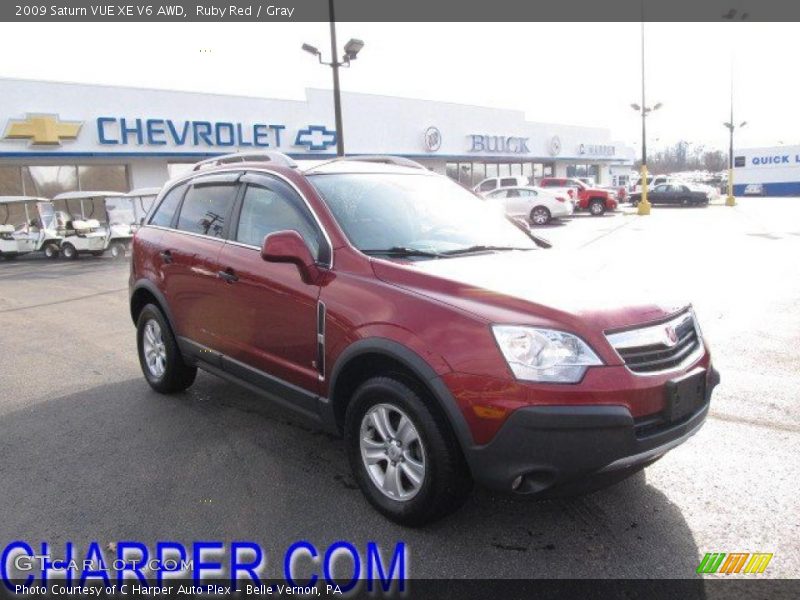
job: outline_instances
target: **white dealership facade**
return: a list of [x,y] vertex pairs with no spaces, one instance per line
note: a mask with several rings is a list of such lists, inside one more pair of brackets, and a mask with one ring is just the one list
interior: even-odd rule
[[[159,185],[188,169],[188,164],[218,154],[243,151],[280,150],[300,161],[335,157],[336,136],[330,90],[308,89],[303,100],[274,99],[0,78],[0,195],[21,194],[51,196],[62,191],[98,189],[124,190]],[[342,96],[346,153],[351,155],[392,154],[410,158],[472,186],[486,176],[525,175],[530,177],[588,175],[605,185],[617,184],[617,173],[629,172],[634,150],[613,139],[608,129],[528,121],[521,111],[346,92]]]

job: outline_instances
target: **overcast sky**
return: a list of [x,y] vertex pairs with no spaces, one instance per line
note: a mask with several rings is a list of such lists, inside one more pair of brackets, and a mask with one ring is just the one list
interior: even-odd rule
[[[365,48],[351,69],[342,72],[343,90],[392,95],[523,110],[529,120],[609,127],[615,139],[638,144],[641,124],[629,103],[641,101],[640,23],[565,23],[462,24],[456,23],[341,23],[338,27],[340,46],[352,36],[365,40]],[[328,23],[302,23],[18,24],[1,23],[0,28],[0,76],[147,87],[303,100],[306,87],[331,88],[331,73],[299,48],[306,41],[329,53]],[[689,24],[650,23],[646,24],[647,104],[663,103],[663,108],[649,119],[649,144],[658,147],[681,139],[726,149],[727,132],[722,125],[729,115],[731,64],[735,75],[736,121],[749,121],[737,138],[737,146],[800,144],[800,86],[796,68],[799,25],[751,23]]]

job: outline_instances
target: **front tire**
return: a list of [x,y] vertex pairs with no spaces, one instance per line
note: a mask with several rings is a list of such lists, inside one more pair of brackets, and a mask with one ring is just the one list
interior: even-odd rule
[[589,206],[589,210],[592,216],[602,216],[605,212],[605,202],[600,199],[595,199],[590,201]]
[[530,220],[532,224],[540,226],[546,225],[551,219],[551,213],[546,207],[542,206],[537,206],[532,209],[530,216]]
[[69,243],[64,243],[61,248],[61,252],[64,258],[68,260],[74,260],[78,258],[78,253],[76,249],[73,245]]
[[348,456],[355,479],[370,503],[387,518],[403,525],[418,526],[439,519],[459,508],[471,490],[472,482],[467,465],[455,436],[445,418],[424,394],[412,384],[396,377],[375,377],[366,381],[356,390],[346,412],[344,434]]
[[183,359],[172,331],[161,310],[153,304],[148,304],[142,310],[137,321],[137,346],[140,365],[148,384],[156,391],[163,394],[168,394],[182,391],[190,387],[196,378],[197,368],[186,364]]

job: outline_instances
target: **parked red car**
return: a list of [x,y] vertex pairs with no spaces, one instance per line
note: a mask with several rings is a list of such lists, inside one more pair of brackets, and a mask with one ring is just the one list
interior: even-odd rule
[[158,392],[174,394],[191,386],[198,367],[280,402],[344,438],[355,479],[370,502],[389,519],[414,526],[441,517],[459,506],[475,482],[522,495],[575,490],[606,484],[645,467],[696,432],[704,422],[718,377],[691,307],[648,302],[627,306],[602,301],[598,294],[576,293],[577,282],[555,276],[531,278],[553,258],[530,236],[466,189],[405,159],[373,157],[330,161],[301,172],[290,158],[273,152],[249,163],[225,157],[200,164],[189,174],[166,185],[133,242],[129,307],[136,327],[139,358],[146,381]]
[[588,210],[593,215],[602,215],[607,211],[611,211],[616,210],[618,203],[617,194],[610,190],[590,187],[578,179],[570,178],[544,177],[539,182],[539,186],[545,188],[564,188],[573,190],[573,196],[576,201],[575,210]]

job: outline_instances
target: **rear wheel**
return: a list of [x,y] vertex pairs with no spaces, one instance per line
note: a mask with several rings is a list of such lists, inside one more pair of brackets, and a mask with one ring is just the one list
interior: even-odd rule
[[74,260],[78,258],[78,253],[74,246],[69,243],[64,243],[61,248],[61,252],[64,258],[68,260]]
[[348,456],[355,479],[371,504],[389,519],[405,525],[418,526],[438,519],[456,510],[466,498],[472,486],[470,475],[456,438],[445,419],[412,384],[393,377],[375,377],[366,381],[356,390],[345,414],[345,440]]
[[158,392],[166,394],[182,391],[191,386],[196,377],[197,369],[185,363],[176,342],[175,338],[167,321],[160,309],[152,304],[148,304],[142,310],[137,321],[137,345],[140,364],[144,375],[150,386]]
[[60,251],[59,247],[54,243],[50,242],[45,244],[44,249],[43,247],[44,256],[49,259],[54,259],[58,258]]
[[117,259],[121,259],[125,257],[126,253],[126,249],[124,245],[120,243],[113,243],[111,246],[110,251],[112,258]]
[[605,210],[605,202],[601,199],[592,199],[589,204],[589,210],[592,215],[596,216],[600,216],[604,214]]
[[546,207],[542,206],[538,206],[533,208],[530,214],[530,220],[532,224],[539,225],[544,225],[548,223],[551,218],[551,213]]

